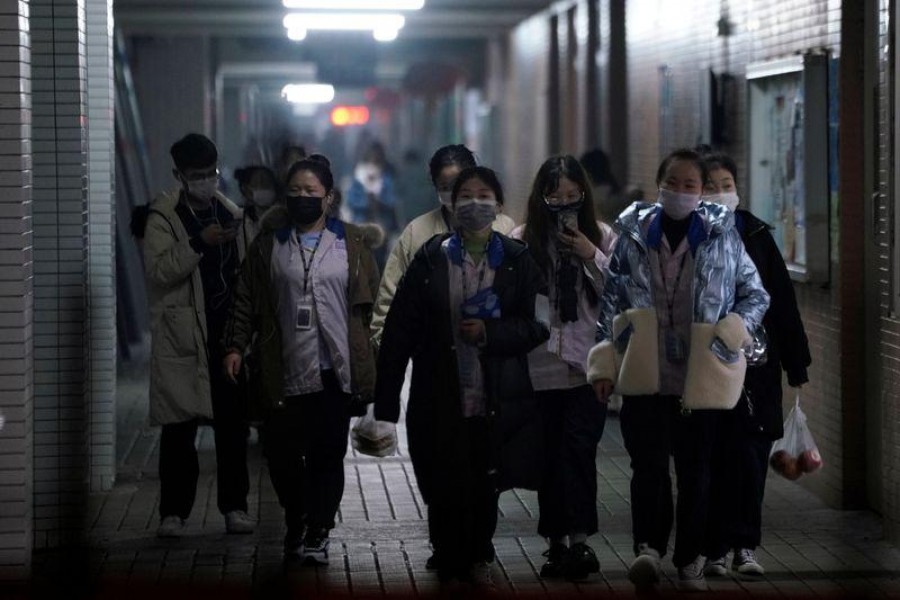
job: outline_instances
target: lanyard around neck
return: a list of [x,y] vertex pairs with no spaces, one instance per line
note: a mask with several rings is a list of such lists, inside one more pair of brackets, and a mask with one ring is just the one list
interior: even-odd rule
[[658,260],[665,299],[668,311],[669,323],[670,327],[674,329],[674,305],[677,295],[685,265],[688,252],[687,250],[682,256],[672,293],[670,295],[667,283],[666,274],[662,260],[661,252],[657,253]]
[[[487,243],[479,266],[478,277],[475,292],[476,296],[481,291],[482,285],[484,280],[488,261],[487,248]],[[463,300],[466,301],[470,298],[468,290],[468,279],[465,266],[465,256],[471,256],[463,247],[462,277],[463,295]]]
[[305,297],[308,289],[309,276],[312,268],[315,255],[324,236],[324,232],[320,232],[315,244],[309,256],[309,261],[307,262],[304,245],[301,237],[298,233],[297,238],[304,272],[303,275],[303,293]]

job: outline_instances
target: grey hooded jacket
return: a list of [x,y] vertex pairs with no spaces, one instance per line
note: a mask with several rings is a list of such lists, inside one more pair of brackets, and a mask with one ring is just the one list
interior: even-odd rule
[[[739,233],[734,225],[734,214],[723,206],[701,201],[688,234],[695,263],[692,287],[694,322],[715,324],[730,312],[739,314],[750,333],[756,329],[768,309],[769,297],[762,284],[756,268],[745,250]],[[609,264],[597,327],[597,341],[612,341],[612,318],[629,308],[655,308],[649,254],[650,248],[661,234],[660,219],[661,205],[636,201],[622,213],[614,225],[619,237]]]

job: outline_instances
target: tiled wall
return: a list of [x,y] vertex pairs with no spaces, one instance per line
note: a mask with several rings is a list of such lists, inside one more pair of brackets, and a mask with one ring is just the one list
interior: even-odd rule
[[0,411],[6,420],[0,435],[0,580],[19,578],[26,574],[30,565],[33,541],[32,506],[33,473],[31,467],[33,460],[33,339],[32,316],[34,310],[31,199],[32,166],[30,64],[30,40],[27,27],[28,3],[23,1],[0,0],[0,97],[3,101],[0,111]]
[[877,116],[879,157],[878,184],[881,195],[877,206],[876,221],[877,266],[879,271],[877,308],[878,316],[878,346],[881,385],[877,395],[880,411],[882,502],[882,511],[886,533],[895,543],[900,543],[900,320],[897,313],[897,282],[891,282],[896,267],[892,253],[897,242],[891,240],[899,234],[895,230],[898,197],[895,191],[894,155],[893,146],[895,142],[894,119],[897,104],[890,102],[890,90],[897,84],[891,74],[890,60],[897,50],[887,51],[895,45],[891,33],[890,21],[896,14],[889,14],[889,0],[879,0],[879,86],[880,94],[879,111]]
[[115,400],[116,378],[116,286],[114,168],[115,163],[113,58],[112,51],[112,0],[86,0],[87,115],[88,221],[88,272],[87,277],[90,324],[90,459],[90,490],[110,490],[115,480],[115,431],[116,417]]
[[86,279],[88,269],[86,239],[87,227],[85,137],[85,20],[83,0],[34,0],[31,5],[34,166],[34,332],[35,346],[34,395],[34,508],[35,546],[41,548],[79,539],[88,475],[90,364],[90,325]]

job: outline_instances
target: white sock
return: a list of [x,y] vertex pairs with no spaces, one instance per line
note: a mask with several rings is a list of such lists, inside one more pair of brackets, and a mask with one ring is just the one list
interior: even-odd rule
[[587,535],[583,533],[570,533],[568,537],[571,544],[573,545],[579,543],[585,543],[587,539]]

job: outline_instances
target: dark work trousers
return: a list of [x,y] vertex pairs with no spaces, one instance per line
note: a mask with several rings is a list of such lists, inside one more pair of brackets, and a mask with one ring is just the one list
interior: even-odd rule
[[[673,519],[673,512],[677,512],[675,550],[672,563],[680,568],[693,561],[704,549],[709,496],[710,465],[717,411],[697,410],[682,414],[679,397],[654,395],[649,396],[625,396],[620,414],[623,441],[631,459],[632,474],[631,487],[632,522],[635,554],[639,544],[646,543],[663,556],[666,552]],[[672,487],[669,469],[669,455],[674,455],[678,495],[677,510],[673,511]]]
[[752,430],[752,426],[740,405],[733,411],[723,411],[719,414],[712,457],[710,495],[710,512],[705,554],[713,559],[723,556],[731,549],[738,548],[755,549],[761,542],[761,511],[772,441],[768,436]]
[[465,577],[475,563],[494,560],[494,549],[492,540],[497,524],[499,495],[492,477],[489,472],[490,441],[487,421],[482,417],[464,419],[461,429],[461,438],[456,447],[459,452],[458,460],[442,475],[443,482],[438,486],[453,493],[438,493],[428,507],[429,516],[430,537],[435,550],[441,556],[439,574],[442,579],[453,577]]
[[575,388],[541,391],[536,394],[543,422],[546,451],[542,484],[538,492],[540,516],[537,532],[543,537],[557,539],[571,533],[595,534],[598,530],[596,451],[605,426],[607,410],[606,404],[600,403],[591,385],[584,385]]
[[264,449],[272,482],[281,505],[284,509],[289,534],[299,534],[305,525],[311,530],[331,530],[335,524],[334,519],[344,492],[344,459],[347,449],[350,417],[349,412],[350,395],[343,392],[333,370],[322,371],[323,391],[284,398],[284,407],[272,411],[265,423]]
[[[222,515],[235,510],[246,511],[249,482],[247,462],[247,440],[249,433],[245,408],[239,388],[224,376],[222,351],[217,348],[209,348],[209,368],[213,415],[213,424],[217,469],[217,506]],[[161,434],[159,459],[160,493],[159,513],[161,517],[176,515],[187,520],[194,502],[199,472],[198,456],[195,441],[200,419],[195,419],[185,422],[163,425]]]

